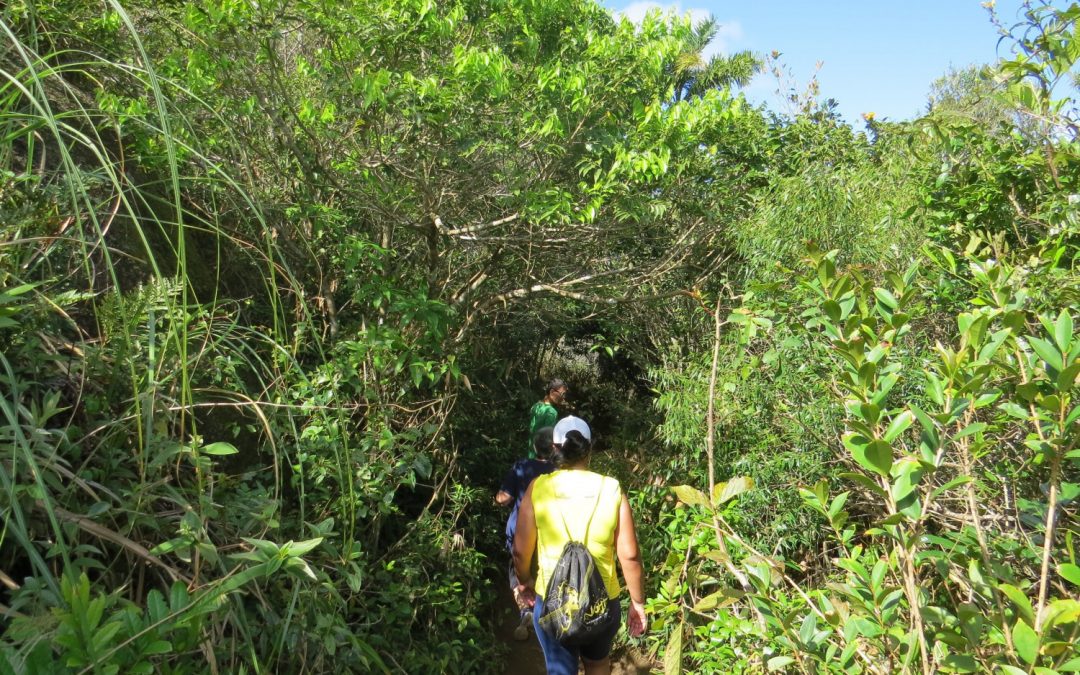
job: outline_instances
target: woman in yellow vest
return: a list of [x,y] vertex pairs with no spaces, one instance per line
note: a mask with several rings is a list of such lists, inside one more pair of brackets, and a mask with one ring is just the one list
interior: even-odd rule
[[[620,587],[616,574],[615,560],[617,556],[630,596],[627,628],[632,637],[644,634],[646,626],[642,567],[630,504],[616,479],[588,471],[591,448],[591,432],[584,420],[568,416],[557,423],[553,433],[554,456],[559,469],[553,473],[537,477],[527,490],[520,505],[513,551],[514,564],[520,583],[516,591],[534,607],[535,632],[543,650],[549,675],[577,675],[579,658],[583,661],[586,675],[610,674],[609,652],[620,622],[613,622],[610,633],[599,637],[592,643],[573,648],[564,647],[541,628],[539,618],[543,613],[543,598],[537,594],[546,588],[547,580],[570,536],[585,544],[596,563],[608,592],[609,612],[621,613],[619,602]],[[534,581],[530,569],[534,551],[537,555],[538,573]]]

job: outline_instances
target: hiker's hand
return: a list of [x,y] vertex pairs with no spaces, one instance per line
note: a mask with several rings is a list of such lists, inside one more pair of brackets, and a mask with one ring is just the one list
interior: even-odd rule
[[627,629],[631,637],[639,637],[645,633],[648,625],[644,605],[641,603],[631,601],[627,618]]
[[530,608],[534,607],[536,602],[536,594],[534,589],[530,586],[522,584],[519,584],[514,590],[515,599],[524,604]]

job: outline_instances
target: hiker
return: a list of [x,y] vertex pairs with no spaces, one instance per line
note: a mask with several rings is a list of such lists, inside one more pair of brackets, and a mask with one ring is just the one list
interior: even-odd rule
[[[536,477],[552,472],[556,468],[550,460],[552,448],[553,426],[539,428],[533,438],[532,447],[537,458],[521,459],[515,462],[505,476],[494,500],[501,506],[513,506],[506,524],[506,545],[508,553],[512,553],[514,538],[521,500],[529,486]],[[518,641],[527,639],[533,620],[531,607],[517,591],[520,584],[511,558],[509,568],[510,587],[520,613],[519,624],[514,631],[514,636]]]
[[563,403],[568,393],[568,387],[562,379],[554,378],[548,384],[544,398],[533,405],[529,412],[529,450],[527,455],[530,459],[536,456],[532,444],[537,431],[544,427],[554,426],[558,418],[558,412],[555,406]]
[[[630,505],[617,480],[588,470],[592,447],[591,430],[582,419],[571,416],[558,421],[553,432],[554,458],[559,470],[536,478],[526,492],[519,509],[513,556],[517,575],[521,583],[517,592],[533,605],[534,627],[543,651],[549,675],[577,675],[579,657],[583,661],[586,675],[610,674],[610,652],[621,612],[619,601],[620,587],[616,574],[615,560],[617,556],[630,597],[627,628],[630,635],[636,637],[644,633],[647,626],[642,566]],[[610,630],[590,643],[571,648],[565,647],[540,626],[546,585],[570,536],[585,545],[599,570],[608,594],[608,613],[616,615]],[[534,580],[529,565],[535,551],[538,559],[538,574]]]

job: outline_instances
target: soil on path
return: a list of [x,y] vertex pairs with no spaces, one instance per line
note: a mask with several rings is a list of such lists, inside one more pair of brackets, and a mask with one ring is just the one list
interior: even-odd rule
[[[500,613],[496,634],[499,641],[508,646],[509,650],[503,669],[504,675],[546,675],[546,670],[542,651],[532,629],[527,641],[514,640],[513,633],[519,622],[519,615],[513,602],[508,584],[502,582],[499,602],[496,611]],[[646,675],[653,672],[652,664],[649,659],[628,648],[617,648],[612,655],[612,675]]]

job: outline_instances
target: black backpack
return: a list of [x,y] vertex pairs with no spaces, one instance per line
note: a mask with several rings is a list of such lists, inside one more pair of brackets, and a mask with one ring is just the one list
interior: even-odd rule
[[[554,570],[550,574],[543,600],[543,611],[538,620],[540,627],[550,636],[566,647],[588,644],[611,629],[613,623],[618,623],[618,612],[609,612],[609,597],[601,574],[592,555],[584,543],[574,540],[570,534],[564,518],[563,523],[567,533],[568,541],[563,548]],[[588,529],[601,497],[598,492],[597,502],[586,526],[585,540],[588,541]],[[599,486],[602,493],[605,481]]]

